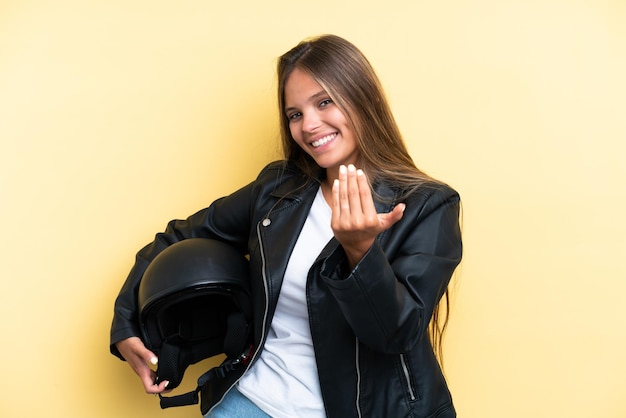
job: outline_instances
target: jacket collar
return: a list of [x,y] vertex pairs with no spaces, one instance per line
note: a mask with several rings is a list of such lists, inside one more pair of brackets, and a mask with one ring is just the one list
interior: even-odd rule
[[316,178],[310,178],[307,176],[291,162],[286,162],[279,175],[278,184],[276,188],[271,191],[271,195],[283,199],[291,199],[300,200],[303,195],[306,195],[309,190],[314,187],[316,190],[325,176],[325,172],[321,169]]

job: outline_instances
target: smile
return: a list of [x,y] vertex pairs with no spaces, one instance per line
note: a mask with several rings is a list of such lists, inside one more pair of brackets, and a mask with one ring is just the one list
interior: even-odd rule
[[317,140],[312,142],[311,145],[315,148],[317,148],[330,142],[337,136],[337,133],[333,133]]

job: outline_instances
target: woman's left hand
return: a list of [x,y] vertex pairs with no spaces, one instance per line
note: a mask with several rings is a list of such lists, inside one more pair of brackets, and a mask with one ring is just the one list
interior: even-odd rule
[[332,189],[333,200],[331,226],[335,237],[341,244],[347,256],[350,268],[354,268],[372,245],[377,235],[389,228],[402,218],[405,207],[405,203],[397,204],[391,212],[383,214],[378,214],[375,208],[371,190],[365,174],[361,169],[357,170],[352,164],[347,167],[341,165],[339,172],[339,178],[334,181]]

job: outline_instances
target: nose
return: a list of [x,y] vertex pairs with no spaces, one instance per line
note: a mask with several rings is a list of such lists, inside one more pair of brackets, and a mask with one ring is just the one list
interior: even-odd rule
[[321,123],[319,115],[313,110],[307,112],[302,115],[303,121],[302,127],[305,132],[313,132],[320,127]]

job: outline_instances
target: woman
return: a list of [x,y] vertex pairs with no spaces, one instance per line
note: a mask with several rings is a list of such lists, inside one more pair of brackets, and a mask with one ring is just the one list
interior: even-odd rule
[[111,352],[126,359],[141,379],[147,393],[163,393],[167,382],[156,385],[149,364],[157,360],[138,338],[136,301],[133,294],[148,263],[163,249],[182,238],[205,237],[226,241],[249,255],[254,306],[254,358],[233,384],[219,389],[208,417],[246,416],[305,417],[456,417],[452,401],[433,347],[440,347],[441,329],[435,325],[429,338],[429,327],[452,274],[461,259],[462,248],[459,224],[460,198],[454,190],[418,171],[407,151],[376,76],[369,62],[355,46],[340,37],[329,35],[303,41],[280,58],[278,65],[280,124],[285,160],[269,164],[252,183],[184,220],[171,221],[165,231],[138,253],[137,261],[117,299],[111,335]]

